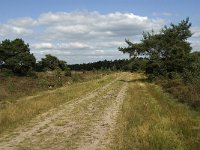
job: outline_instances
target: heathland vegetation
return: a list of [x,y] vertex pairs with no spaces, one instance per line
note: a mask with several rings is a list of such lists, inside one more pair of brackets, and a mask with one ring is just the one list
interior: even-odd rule
[[107,60],[84,64],[77,64],[69,65],[64,61],[50,54],[47,55],[39,61],[31,54],[29,46],[21,39],[10,40],[6,39],[0,43],[0,149],[52,149],[52,147],[56,149],[94,149],[98,148],[103,149],[198,149],[200,146],[200,118],[199,114],[200,108],[200,52],[194,52],[188,40],[192,36],[191,25],[188,18],[179,23],[166,26],[158,32],[151,32],[143,33],[143,38],[140,43],[133,43],[128,40],[124,41],[129,45],[126,47],[119,47],[119,51],[130,54],[130,59],[117,60],[109,61]]

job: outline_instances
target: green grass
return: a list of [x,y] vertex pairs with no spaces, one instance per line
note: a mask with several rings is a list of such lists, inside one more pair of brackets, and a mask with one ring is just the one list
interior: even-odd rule
[[146,82],[142,82],[137,79],[141,80],[141,76],[134,74],[132,82],[129,83],[129,88],[127,96],[124,102],[121,115],[119,118],[117,133],[116,137],[113,144],[112,149],[144,149],[153,150],[160,149],[164,150],[183,149],[198,149],[200,146],[200,118],[199,113],[191,110],[185,105],[178,102],[162,91],[160,87]]
[[0,134],[9,129],[13,129],[20,125],[24,124],[26,122],[32,118],[50,109],[58,106],[64,103],[74,99],[80,97],[89,92],[93,91],[93,90],[106,84],[113,80],[118,75],[114,74],[110,74],[110,75],[104,77],[100,79],[97,79],[91,80],[87,82],[77,83],[60,88],[57,89],[52,91],[43,92],[39,93],[36,97],[28,97],[22,98],[10,104],[5,108],[0,110]]

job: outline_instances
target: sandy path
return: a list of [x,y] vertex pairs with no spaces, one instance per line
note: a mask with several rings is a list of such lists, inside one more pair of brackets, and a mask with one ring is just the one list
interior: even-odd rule
[[112,132],[114,131],[116,123],[118,114],[119,116],[120,110],[120,105],[121,107],[125,96],[125,95],[127,88],[127,82],[121,89],[118,94],[116,98],[115,100],[114,98],[112,105],[104,110],[103,114],[100,119],[96,122],[95,123],[94,127],[88,132],[84,133],[84,137],[85,136],[82,140],[82,141],[79,145],[78,149],[83,150],[101,149],[108,149],[109,147],[109,145],[112,141]]
[[112,137],[112,133],[115,127],[116,119],[120,111],[120,106],[122,105],[125,94],[127,87],[127,83],[118,80],[121,79],[126,79],[128,75],[122,75],[122,76],[114,80],[105,86],[95,90],[87,95],[83,96],[85,98],[81,98],[72,101],[39,116],[33,120],[27,125],[16,130],[14,136],[8,137],[4,137],[0,138],[0,145],[0,149],[66,149],[106,149],[111,141]]

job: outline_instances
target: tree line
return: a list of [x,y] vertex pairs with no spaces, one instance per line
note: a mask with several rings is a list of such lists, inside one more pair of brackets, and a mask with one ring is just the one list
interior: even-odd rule
[[127,65],[129,62],[129,60],[128,59],[124,59],[122,60],[117,60],[111,61],[113,60],[109,61],[107,60],[94,62],[90,63],[77,64],[69,65],[69,68],[72,70],[78,71],[83,70],[87,71],[98,70],[125,70]]
[[146,62],[146,58],[134,58],[134,60],[132,59],[126,59],[112,60],[106,60],[94,62],[89,63],[77,64],[69,65],[69,68],[72,70],[78,71],[83,70],[87,71],[102,70],[106,70],[117,71],[115,70],[124,71],[143,71],[145,67]]
[[27,44],[21,39],[17,39],[13,40],[5,39],[7,40],[3,40],[0,44],[0,68],[1,70],[5,69],[10,70],[15,74],[20,75],[28,75],[35,71],[43,71],[59,69],[63,70],[63,71],[68,69],[67,63],[65,61],[61,60],[60,60],[56,57],[49,54],[44,57],[46,58],[42,58],[41,61],[36,62],[36,60],[35,56],[31,53],[30,52],[29,44]]

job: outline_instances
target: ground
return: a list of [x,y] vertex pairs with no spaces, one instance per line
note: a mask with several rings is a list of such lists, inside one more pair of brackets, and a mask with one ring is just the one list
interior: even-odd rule
[[[22,124],[17,125],[8,130],[4,127],[5,131],[1,132],[0,143],[0,149],[20,149],[18,150],[25,149],[78,149],[82,150],[105,149],[177,149],[185,149],[186,145],[190,143],[189,138],[193,138],[193,146],[199,146],[200,135],[196,132],[200,130],[200,120],[198,116],[199,114],[190,110],[186,106],[181,106],[175,102],[170,97],[166,96],[160,88],[152,84],[145,81],[145,77],[141,74],[121,73],[115,73],[92,82],[78,84],[79,87],[83,86],[81,90],[85,89],[85,92],[81,92],[74,99],[63,101],[58,105],[51,109],[47,110],[28,120],[28,119]],[[70,95],[65,88],[69,87],[61,87],[63,88],[48,92],[42,92],[39,96],[27,98],[41,100],[48,95],[49,100],[55,99],[55,93],[58,93],[57,98],[62,98]],[[186,123],[186,121],[190,123],[184,131],[181,127],[181,123]],[[75,86],[71,90],[78,94],[80,89]],[[188,131],[194,132],[195,129],[195,133],[188,135],[183,135]],[[156,91],[162,94],[160,95],[156,95]],[[172,144],[166,145],[167,142],[172,142]],[[185,112],[179,112],[184,109]],[[175,121],[179,120],[179,124]],[[184,117],[180,117],[184,114]],[[98,84],[93,83],[98,82]]]

